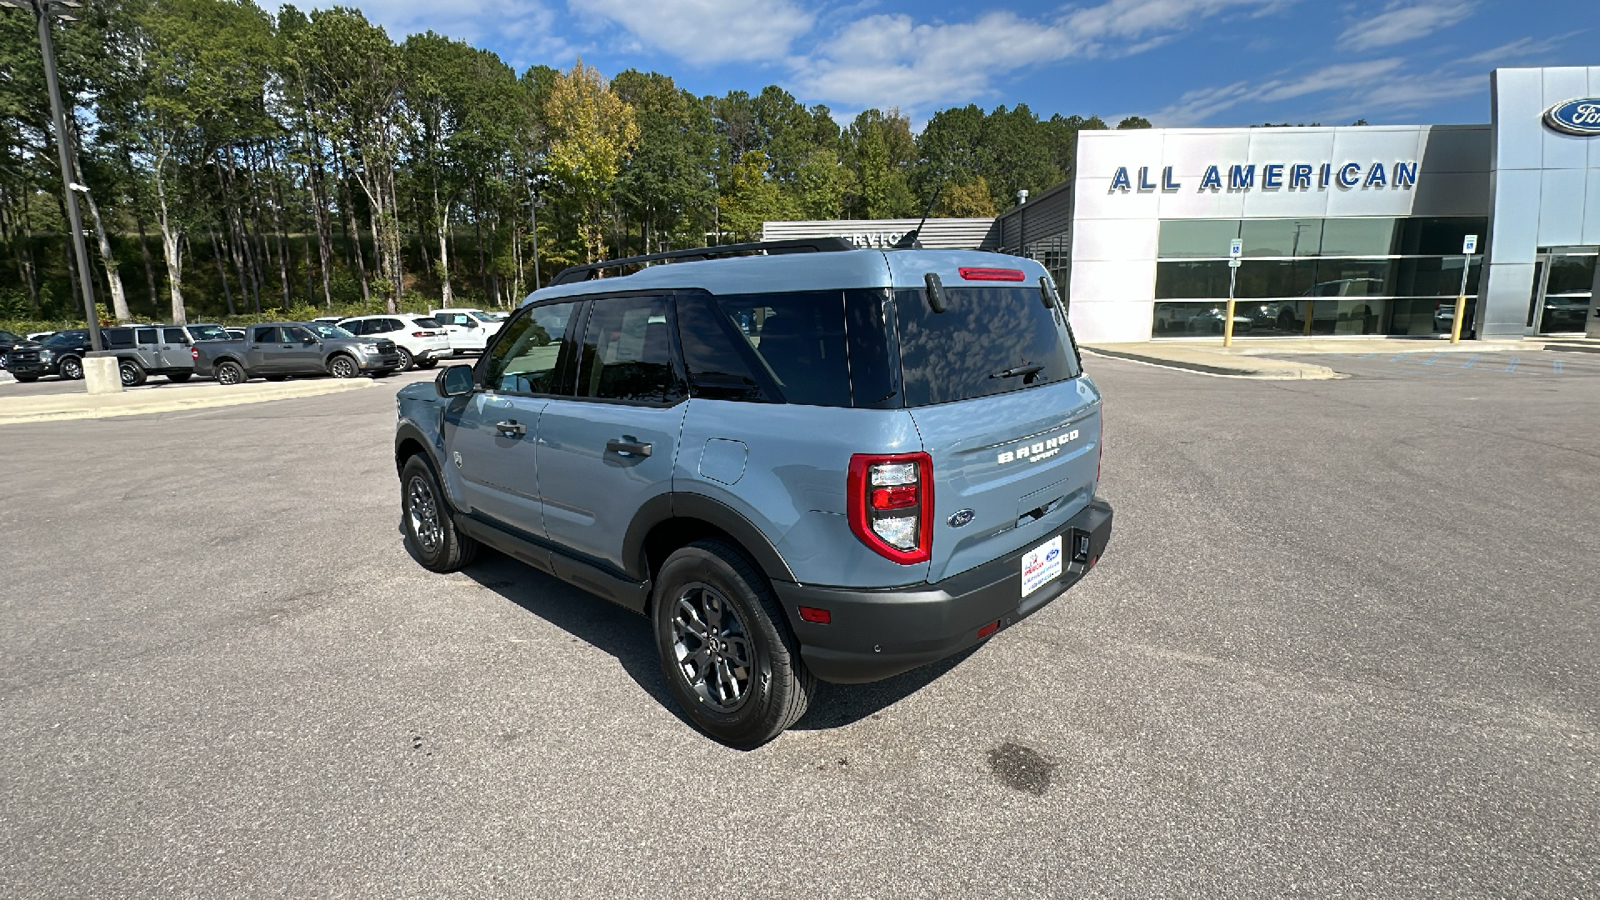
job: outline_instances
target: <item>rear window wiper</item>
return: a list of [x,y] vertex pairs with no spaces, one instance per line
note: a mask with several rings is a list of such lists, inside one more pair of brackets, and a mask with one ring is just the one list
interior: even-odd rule
[[1045,366],[1041,364],[1028,364],[1011,367],[989,375],[988,378],[1008,378],[1020,376],[1030,377],[1044,370]]

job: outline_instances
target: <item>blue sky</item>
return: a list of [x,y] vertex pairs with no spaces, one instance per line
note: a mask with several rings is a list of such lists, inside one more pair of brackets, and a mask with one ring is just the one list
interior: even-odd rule
[[1014,0],[979,6],[942,0],[489,0],[344,0],[399,37],[428,28],[494,50],[519,70],[536,63],[569,68],[577,55],[609,75],[630,67],[664,72],[698,95],[779,84],[807,104],[826,103],[841,119],[867,107],[901,108],[919,124],[938,109],[974,102],[986,107],[1026,103],[1039,114],[1144,115],[1158,125],[1241,125],[1268,122],[1345,124],[1362,117],[1375,124],[1488,122],[1488,70],[1501,65],[1600,65],[1600,2],[1591,0],[1329,2],[1325,0],[1088,0],[1063,4]]

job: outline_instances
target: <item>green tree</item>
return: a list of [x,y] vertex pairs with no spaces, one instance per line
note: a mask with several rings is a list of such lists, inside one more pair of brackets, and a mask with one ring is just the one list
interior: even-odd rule
[[557,76],[544,106],[551,139],[548,155],[549,171],[583,212],[578,231],[588,261],[593,262],[603,253],[605,238],[604,208],[617,174],[637,144],[640,132],[632,108],[618,96],[595,68],[585,66],[580,58],[573,69]]
[[855,181],[846,200],[847,208],[857,217],[868,219],[906,217],[921,214],[910,184],[909,172],[917,157],[916,145],[911,133],[908,118],[893,108],[886,113],[874,108],[860,113],[846,131],[843,139],[848,149],[847,158]]

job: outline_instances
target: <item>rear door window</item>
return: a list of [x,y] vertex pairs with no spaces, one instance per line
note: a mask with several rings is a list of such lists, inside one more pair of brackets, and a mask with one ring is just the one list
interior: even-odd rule
[[175,344],[188,345],[190,341],[182,328],[166,328],[162,330],[164,343]]
[[151,328],[135,329],[135,339],[137,343],[147,345],[158,343],[157,333],[157,329]]
[[582,348],[577,397],[617,400],[639,403],[672,404],[683,396],[684,390],[672,366],[671,335],[667,298],[662,296],[600,298],[594,301]]
[[1045,307],[1039,287],[945,287],[946,311],[934,314],[923,290],[896,291],[896,314],[906,406],[920,406],[959,401],[1073,379],[1080,374],[1059,305]]

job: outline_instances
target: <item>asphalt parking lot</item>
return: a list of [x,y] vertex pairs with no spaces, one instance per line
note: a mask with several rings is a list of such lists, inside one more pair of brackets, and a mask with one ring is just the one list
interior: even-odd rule
[[[178,414],[2,427],[0,646],[0,894],[12,896],[756,896],[896,897],[1185,896],[1594,896],[1600,883],[1600,624],[1593,565],[1600,556],[1600,369],[1524,378],[1479,366],[1428,379],[1354,361],[1341,381],[1241,381],[1094,358],[1090,369],[1108,396],[1103,491],[1118,508],[1112,545],[1098,569],[1066,597],[964,657],[875,685],[827,689],[795,730],[745,754],[705,740],[673,713],[644,620],[493,555],[450,577],[425,573],[401,549],[389,388]],[[1523,354],[1546,369],[1555,353]]]

